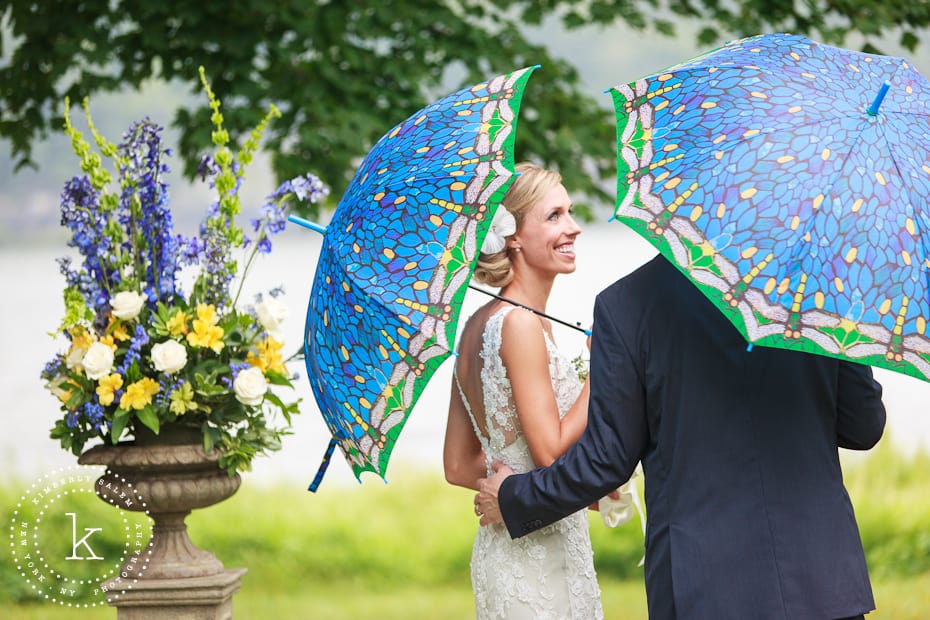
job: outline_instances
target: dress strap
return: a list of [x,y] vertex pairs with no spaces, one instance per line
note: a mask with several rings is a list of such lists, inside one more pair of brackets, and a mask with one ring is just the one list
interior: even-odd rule
[[460,381],[458,377],[457,366],[453,368],[453,373],[454,381],[458,389],[460,396],[470,420],[474,431],[486,455],[489,454],[489,440],[482,434],[475,418]]

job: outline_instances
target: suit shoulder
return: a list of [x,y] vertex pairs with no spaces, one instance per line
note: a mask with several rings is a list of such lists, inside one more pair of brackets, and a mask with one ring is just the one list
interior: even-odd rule
[[652,290],[667,278],[669,269],[675,269],[662,255],[658,255],[632,272],[616,281],[604,289],[599,296],[609,300],[629,294],[643,295],[646,291]]

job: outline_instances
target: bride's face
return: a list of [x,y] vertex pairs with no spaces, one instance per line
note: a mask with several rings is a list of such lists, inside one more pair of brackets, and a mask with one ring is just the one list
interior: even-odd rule
[[553,274],[570,273],[575,270],[575,240],[581,232],[572,215],[572,203],[567,191],[563,185],[559,184],[551,190],[527,212],[519,228],[514,235],[512,245],[520,247],[519,258],[512,256],[529,268]]

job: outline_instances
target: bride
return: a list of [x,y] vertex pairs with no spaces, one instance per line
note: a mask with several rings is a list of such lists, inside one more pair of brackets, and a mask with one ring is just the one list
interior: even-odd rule
[[[475,312],[462,330],[454,374],[444,449],[444,472],[449,483],[476,490],[477,480],[489,473],[491,460],[500,460],[518,472],[550,464],[581,436],[586,426],[589,391],[588,381],[582,383],[569,360],[555,347],[549,321],[519,307],[496,299]],[[532,534],[512,540],[503,524],[478,528],[471,560],[471,575],[477,619],[603,619],[586,514],[583,510]],[[575,271],[574,241],[581,232],[572,217],[572,203],[558,173],[527,163],[517,164],[518,176],[498,209],[475,270],[475,279],[492,287],[502,287],[501,295],[543,313],[556,275]]]

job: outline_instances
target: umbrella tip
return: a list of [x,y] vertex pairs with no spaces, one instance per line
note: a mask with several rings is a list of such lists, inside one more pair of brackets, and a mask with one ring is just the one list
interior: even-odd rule
[[747,352],[751,352],[754,346],[754,344],[752,343],[748,343],[747,348]]
[[887,93],[890,88],[890,82],[884,81],[880,88],[878,93],[872,103],[867,110],[867,113],[871,116],[877,115],[880,106]]
[[541,68],[542,65],[541,64],[537,64],[533,66],[532,69],[537,69]]
[[288,221],[317,232],[325,235],[326,227],[292,214],[288,216]]

